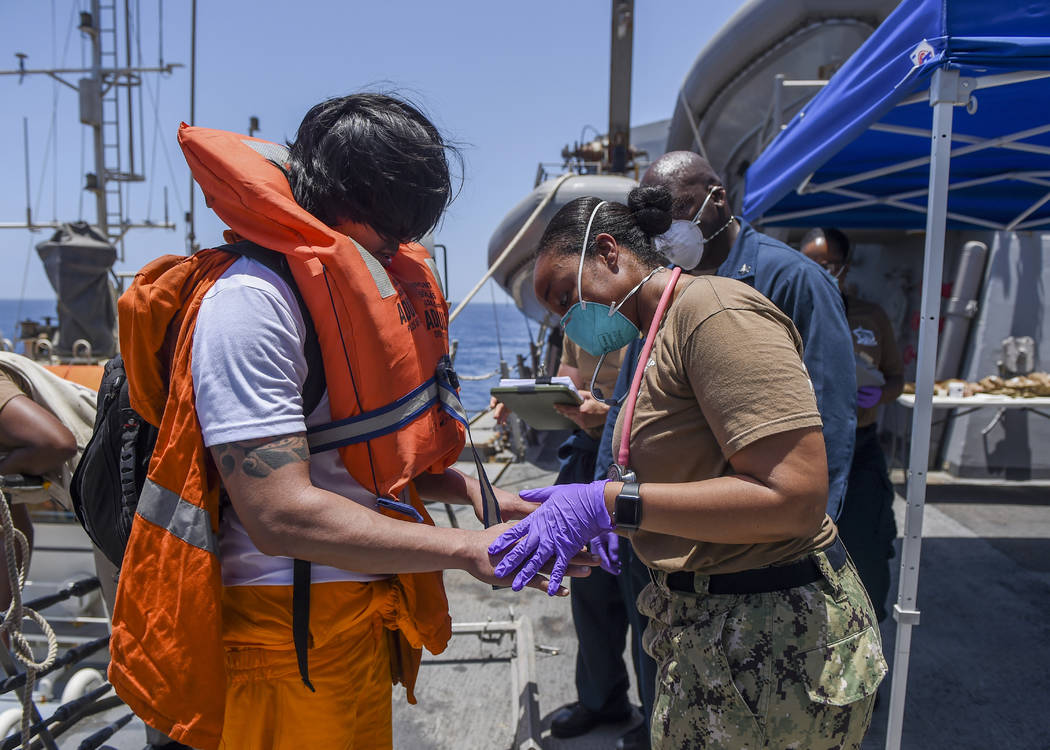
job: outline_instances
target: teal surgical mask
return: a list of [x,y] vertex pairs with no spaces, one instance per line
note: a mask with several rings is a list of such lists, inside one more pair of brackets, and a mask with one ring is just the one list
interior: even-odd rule
[[582,299],[582,274],[589,235],[596,213],[606,202],[602,201],[593,210],[588,222],[583,240],[577,282],[578,300],[562,318],[561,324],[567,336],[589,354],[599,357],[627,346],[633,340],[639,337],[640,332],[636,325],[618,311],[660,268],[655,268],[646,276],[618,303],[612,306]]

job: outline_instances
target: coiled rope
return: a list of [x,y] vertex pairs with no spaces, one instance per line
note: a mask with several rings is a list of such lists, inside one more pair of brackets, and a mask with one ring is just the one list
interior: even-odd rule
[[[7,634],[12,654],[24,666],[26,677],[22,703],[23,707],[21,730],[22,747],[27,747],[33,722],[33,707],[32,694],[37,673],[50,668],[56,660],[58,652],[58,641],[53,629],[43,616],[34,610],[23,606],[22,595],[30,553],[29,544],[24,534],[14,526],[8,502],[0,498],[0,532],[4,546],[7,572],[11,595],[11,601],[0,624],[0,632]],[[29,619],[39,627],[47,641],[48,647],[47,656],[40,662],[35,661],[31,646],[22,631],[22,623]],[[21,553],[21,564],[17,554]]]

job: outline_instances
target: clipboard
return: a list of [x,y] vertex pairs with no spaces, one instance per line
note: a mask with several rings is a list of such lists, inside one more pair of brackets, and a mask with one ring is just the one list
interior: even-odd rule
[[563,384],[538,382],[533,381],[515,385],[504,385],[493,387],[489,392],[496,400],[504,404],[531,427],[537,430],[577,430],[579,426],[553,409],[555,404],[578,405],[582,403],[582,399],[574,388]]

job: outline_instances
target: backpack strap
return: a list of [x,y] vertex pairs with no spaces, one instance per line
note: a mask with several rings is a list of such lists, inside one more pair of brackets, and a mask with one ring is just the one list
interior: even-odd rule
[[[284,255],[244,239],[215,249],[238,254],[256,261],[270,269],[285,281],[295,296],[305,325],[304,355],[307,361],[307,377],[302,390],[304,416],[310,414],[318,406],[325,391],[326,385],[320,344],[312,318],[292,274]],[[293,592],[292,623],[293,639],[300,676],[305,686],[311,691],[315,690],[309,679],[308,660],[311,570],[311,562],[299,559],[293,559]]]
[[[110,361],[113,368],[119,367],[121,371],[113,380],[114,395],[118,402],[118,414],[127,415],[121,434],[120,450],[118,463],[121,500],[121,507],[128,508],[134,512],[141,489],[136,483],[137,457],[136,449],[141,422],[134,414],[130,402],[129,390],[123,387],[127,377],[123,370],[123,361],[119,352]],[[112,366],[107,362],[107,369]]]
[[283,254],[270,250],[250,241],[244,240],[215,248],[247,257],[267,267],[286,282],[296,298],[305,326],[304,352],[308,367],[306,380],[303,389],[303,403],[304,415],[309,415],[319,404],[325,391],[326,385],[320,344],[312,318]]
[[311,562],[299,559],[293,559],[293,589],[292,622],[293,639],[300,676],[304,684],[310,691],[316,692],[309,679],[308,662],[310,598]]

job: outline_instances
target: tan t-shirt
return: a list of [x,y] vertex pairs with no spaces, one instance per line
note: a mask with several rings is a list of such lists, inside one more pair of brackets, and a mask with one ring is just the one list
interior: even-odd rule
[[[590,380],[599,359],[585,351],[567,337],[564,337],[561,365],[568,367],[575,368],[579,373],[580,382],[576,383],[577,387],[583,390],[590,390]],[[622,363],[625,350],[619,350],[608,354],[598,374],[596,384],[606,399],[612,398],[615,386]],[[587,430],[588,434],[597,438],[601,436],[603,430],[601,426]]]
[[[903,364],[890,321],[881,307],[877,304],[863,300],[851,295],[847,301],[847,318],[853,341],[855,356],[862,358],[881,372],[886,379],[902,376]],[[878,406],[866,408],[857,407],[857,428],[867,427],[877,421]]]
[[[764,437],[800,428],[821,426],[813,389],[801,358],[802,342],[790,319],[753,288],[732,279],[705,275],[697,278],[674,299],[659,332],[639,390],[630,443],[630,465],[641,482],[678,483],[709,479],[732,473],[731,456],[740,449]],[[709,543],[641,530],[631,536],[634,551],[651,568],[669,571],[689,570],[706,574],[727,573],[789,562],[833,542],[838,531],[828,516],[814,537],[756,544]],[[625,413],[621,409],[613,444],[618,447]]]
[[13,398],[20,395],[25,395],[23,390],[19,386],[12,378],[5,373],[0,372],[0,410]]

